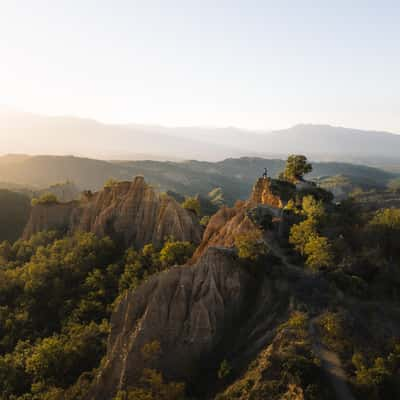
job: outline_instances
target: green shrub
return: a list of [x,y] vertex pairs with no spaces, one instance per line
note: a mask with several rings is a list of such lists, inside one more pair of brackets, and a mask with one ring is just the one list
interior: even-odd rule
[[232,371],[232,369],[228,361],[226,359],[221,362],[218,372],[218,378],[221,380],[225,379],[231,375]]
[[238,251],[239,258],[246,259],[252,261],[257,261],[262,256],[267,255],[269,251],[267,246],[263,238],[262,232],[257,229],[241,234],[237,235],[235,238],[235,245]]
[[193,212],[198,216],[202,215],[201,214],[201,211],[200,202],[198,198],[194,197],[187,197],[183,203],[182,202],[182,207],[188,210]]
[[290,182],[295,182],[302,179],[304,175],[312,171],[312,164],[308,163],[307,158],[303,155],[291,155],[287,158],[285,169],[282,174],[282,178]]
[[57,196],[51,193],[45,193],[39,198],[33,198],[31,202],[32,207],[33,206],[40,205],[48,205],[57,204],[58,202]]
[[167,241],[164,245],[160,252],[160,260],[164,266],[181,265],[187,262],[193,254],[195,247],[192,243],[184,241]]

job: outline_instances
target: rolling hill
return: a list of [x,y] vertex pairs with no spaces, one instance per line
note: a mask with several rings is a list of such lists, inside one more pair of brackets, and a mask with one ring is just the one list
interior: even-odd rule
[[[9,182],[13,184],[26,185],[38,189],[45,188],[57,183],[67,181],[74,182],[80,190],[98,190],[110,178],[121,180],[130,180],[137,175],[143,175],[150,184],[163,191],[169,190],[186,195],[192,195],[197,193],[205,195],[215,188],[219,187],[223,190],[226,201],[230,203],[239,198],[247,198],[255,179],[267,168],[271,176],[276,176],[284,169],[285,160],[276,159],[252,158],[248,157],[227,159],[219,162],[189,161],[182,162],[140,161],[107,161],[69,156],[6,156],[0,158],[0,182]],[[379,169],[360,165],[334,162],[313,162],[313,172],[307,176],[314,179],[340,175],[344,176],[354,185],[364,187],[385,187],[388,182],[394,175]]]
[[170,127],[130,124],[124,125],[104,124],[94,120],[71,117],[51,117],[0,109],[0,147],[2,154],[12,153],[70,155],[103,159],[134,159],[173,160],[171,161],[194,159],[212,161],[220,161],[227,158],[249,156],[286,158],[289,153],[303,153],[315,160],[334,161],[342,161],[391,166],[400,164],[400,135],[384,132],[365,131],[325,125],[301,124],[288,129],[268,132],[258,132],[234,128]]

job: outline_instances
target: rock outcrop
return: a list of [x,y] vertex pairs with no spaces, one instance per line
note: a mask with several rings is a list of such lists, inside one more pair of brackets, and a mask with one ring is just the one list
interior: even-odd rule
[[[245,269],[240,267],[235,253],[225,249],[209,248],[197,263],[192,266],[175,267],[150,279],[136,290],[128,292],[122,299],[111,318],[111,331],[106,359],[87,399],[108,400],[118,390],[124,389],[137,383],[143,368],[150,367],[161,371],[166,378],[194,382],[209,373],[209,368],[217,362],[238,326],[238,322],[245,314],[248,298],[256,281]],[[161,357],[150,362],[142,354],[143,346],[156,340],[161,344]]]
[[66,182],[52,185],[35,193],[35,197],[40,197],[43,195],[50,193],[55,195],[59,201],[64,202],[68,202],[73,201],[79,199],[80,191],[78,187],[72,182]]
[[79,215],[79,202],[69,202],[67,203],[38,204],[32,207],[29,219],[23,233],[23,239],[29,239],[34,234],[42,231],[53,230],[59,230],[65,232],[71,227],[76,225],[78,223]]
[[[265,257],[265,265],[256,272],[240,260],[232,249],[236,236],[259,228],[252,215],[270,215],[272,220],[283,214],[281,208],[273,205],[284,204],[285,198],[282,194],[281,203],[277,204],[278,195],[271,192],[271,198],[264,194],[271,189],[271,182],[261,182],[264,186],[258,183],[249,201],[237,204],[234,208],[223,207],[210,219],[201,243],[189,265],[172,268],[152,277],[136,289],[126,293],[113,313],[111,320],[111,332],[108,343],[107,354],[86,400],[104,400],[112,398],[117,391],[140,385],[141,374],[145,368],[151,368],[161,372],[166,380],[183,381],[190,387],[190,392],[201,396],[213,391],[212,385],[217,381],[217,372],[222,360],[228,358],[234,368],[239,371],[269,345],[275,336],[279,325],[287,319],[291,311],[304,304],[326,308],[328,286],[314,277],[297,268],[278,263],[276,257]],[[160,343],[161,352],[159,357],[150,360],[142,353],[145,346],[156,341]]]
[[236,205],[232,208],[223,207],[215,214],[211,218],[204,233],[203,238],[192,259],[197,260],[206,249],[211,246],[233,247],[236,236],[253,230],[258,228],[259,225],[263,225],[263,221],[270,221],[270,229],[275,229],[276,233],[280,234],[283,226],[282,221],[284,217],[283,208],[291,197],[295,194],[296,189],[295,185],[285,181],[262,177],[258,179],[253,188],[252,193],[248,201]]
[[261,177],[263,178],[259,178],[253,188],[252,194],[250,198],[250,202],[257,204],[270,205],[268,206],[279,208],[283,208],[286,204],[288,200],[292,197],[296,190],[296,186],[289,182],[274,179],[266,177]]
[[242,234],[257,229],[256,225],[248,215],[248,205],[246,203],[232,208],[222,207],[210,220],[203,235],[202,241],[194,254],[193,259],[196,260],[208,247],[213,246],[225,247],[229,248],[234,246],[235,239],[237,235]]
[[133,182],[119,182],[96,193],[85,193],[80,202],[63,203],[46,205],[39,204],[32,209],[30,220],[25,229],[23,237],[28,238],[35,233],[43,230],[60,229],[70,232],[77,231],[92,232],[100,236],[107,235],[118,241],[122,241],[126,245],[132,244],[139,247],[149,243],[159,246],[169,235],[177,240],[182,240],[200,243],[202,231],[196,216],[190,211],[183,209],[174,199],[167,195],[155,192],[152,187],[146,184],[143,177],[136,177]]
[[[117,391],[140,385],[141,374],[145,368],[151,368],[161,372],[165,379],[184,382],[202,399],[202,390],[209,390],[217,379],[217,372],[222,360],[228,358],[232,366],[239,370],[269,344],[276,334],[276,328],[287,319],[292,310],[303,304],[315,304],[321,307],[326,307],[328,299],[323,297],[329,290],[320,279],[296,270],[287,270],[268,261],[257,277],[248,270],[231,250],[211,247],[206,250],[195,265],[176,267],[152,277],[136,289],[126,293],[114,311],[111,320],[111,333],[108,341],[107,354],[85,400],[107,400],[112,398]],[[142,351],[146,345],[158,341],[161,349],[159,357],[149,360]]]

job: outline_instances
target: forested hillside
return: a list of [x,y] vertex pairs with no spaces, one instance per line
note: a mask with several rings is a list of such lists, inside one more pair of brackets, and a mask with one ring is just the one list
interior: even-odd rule
[[[336,399],[389,400],[399,398],[400,348],[400,282],[398,237],[400,233],[400,208],[369,208],[349,198],[337,204],[330,193],[305,178],[313,167],[304,156],[290,156],[278,179],[265,176],[257,178],[248,199],[229,207],[222,205],[215,214],[201,221],[201,199],[158,193],[140,177],[131,182],[110,182],[98,193],[85,192],[81,200],[64,204],[51,197],[34,202],[30,222],[24,238],[12,243],[4,240],[0,245],[0,400],[265,400],[332,400]],[[60,226],[56,217],[66,207],[69,214],[63,220],[68,226]],[[221,191],[213,192],[214,206],[221,200]]]
[[28,220],[30,211],[30,198],[22,194],[13,192],[8,190],[0,189],[0,241],[6,240],[12,242],[21,237],[24,228]]
[[[228,203],[233,204],[235,200],[246,198],[251,189],[255,177],[261,175],[266,167],[270,176],[276,177],[284,166],[284,161],[277,159],[247,158],[229,159],[215,163],[195,161],[175,162],[143,161],[130,161],[112,162],[67,156],[10,157],[0,158],[0,180],[42,189],[59,182],[70,181],[77,185],[80,190],[97,190],[103,187],[104,183],[111,178],[119,180],[130,180],[137,175],[144,175],[147,181],[162,191],[170,190],[185,195],[191,195],[200,194],[206,197],[209,192],[216,188],[221,188]],[[345,177],[350,183],[352,187],[372,187],[383,188],[395,175],[378,169],[360,165],[341,163],[317,163],[309,177],[314,178],[340,175]]]

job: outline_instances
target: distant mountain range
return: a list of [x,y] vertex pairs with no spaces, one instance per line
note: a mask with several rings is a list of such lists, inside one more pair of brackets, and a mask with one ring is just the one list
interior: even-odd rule
[[256,132],[232,128],[212,128],[190,127],[169,128],[160,126],[103,124],[93,120],[70,117],[51,117],[0,109],[0,152],[4,154],[11,153],[71,155],[104,159],[121,159],[185,160],[194,159],[208,161],[219,161],[231,157],[255,156],[264,157],[278,156],[284,158],[290,153],[302,153],[315,160],[359,162],[369,164],[395,164],[400,161],[400,135],[384,132],[364,131],[324,125],[298,125],[288,129],[268,132]]
[[[248,197],[255,179],[263,173],[265,166],[271,176],[276,176],[284,169],[285,161],[281,159],[269,159],[249,157],[228,159],[218,162],[187,161],[183,162],[159,161],[108,161],[68,156],[36,156],[11,155],[0,157],[0,182],[3,182],[2,187],[14,189],[26,184],[31,190],[45,188],[55,184],[68,181],[76,184],[78,189],[82,190],[86,189],[99,190],[110,177],[119,180],[132,180],[135,175],[143,175],[146,181],[162,191],[172,190],[183,195],[190,195],[199,194],[206,195],[212,190],[218,187],[222,188],[226,201],[230,203],[239,198],[243,199]],[[313,172],[306,178],[322,180],[327,177],[338,176],[344,177],[354,186],[383,188],[395,175],[379,169],[360,165],[336,162],[313,162]]]

